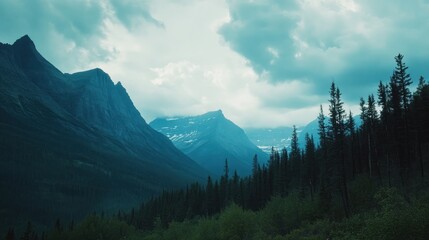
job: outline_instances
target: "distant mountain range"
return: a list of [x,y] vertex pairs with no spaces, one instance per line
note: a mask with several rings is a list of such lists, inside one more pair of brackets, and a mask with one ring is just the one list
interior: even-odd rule
[[291,127],[280,127],[276,128],[245,128],[244,130],[251,141],[261,149],[268,154],[270,154],[272,147],[279,150],[290,145],[293,128]]
[[[279,127],[277,128],[248,128],[244,130],[251,141],[261,149],[268,154],[271,152],[271,148],[273,147],[278,150],[285,148],[289,150],[290,146],[293,129],[292,127]],[[318,144],[320,140],[318,133],[318,118],[312,121],[303,127],[297,127],[298,138],[299,146],[303,149],[305,146],[305,135],[313,136],[315,143]],[[354,116],[356,127],[360,126],[362,122],[359,115]],[[329,123],[329,119],[327,116],[325,120],[326,125],[330,124]]]
[[206,113],[202,115],[189,117],[165,118],[158,118],[151,122],[150,126],[170,138],[174,145],[202,166],[219,177],[224,171],[225,158],[228,160],[228,166],[230,170],[230,175],[235,170],[242,176],[250,174],[251,170],[253,156],[257,153],[260,163],[266,162],[268,156],[250,141],[243,130],[225,117],[221,110]]
[[58,217],[65,219],[77,219],[90,212],[97,211],[109,212],[132,207],[163,189],[179,187],[194,181],[205,181],[208,172],[176,148],[168,138],[149,127],[133,104],[124,87],[119,83],[114,84],[108,75],[100,69],[96,69],[72,74],[64,74],[43,58],[37,51],[33,42],[28,36],[23,36],[12,45],[0,43],[0,216],[0,226],[16,225],[20,221],[31,220],[37,224],[45,225],[50,224]]

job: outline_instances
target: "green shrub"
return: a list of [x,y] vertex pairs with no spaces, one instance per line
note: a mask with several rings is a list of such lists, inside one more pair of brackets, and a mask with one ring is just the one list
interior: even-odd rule
[[253,211],[244,210],[240,207],[234,204],[229,207],[220,215],[219,219],[220,229],[220,233],[221,239],[230,240],[244,240],[249,239],[253,236],[257,229],[255,213],[251,212]]
[[375,193],[374,197],[376,200],[378,205],[383,211],[388,212],[386,211],[397,210],[402,209],[406,207],[406,202],[404,198],[399,192],[396,188],[382,188],[376,193]]
[[170,240],[185,239],[183,240],[191,239],[192,236],[196,225],[188,221],[183,221],[185,222],[174,222],[170,223],[168,228],[164,231],[163,235],[163,239],[166,240]]
[[315,220],[318,212],[317,206],[317,202],[313,200],[313,202],[308,199],[302,199],[296,194],[292,194],[285,198],[275,197],[268,203],[264,209],[260,211],[259,216],[259,221],[263,231],[268,234],[272,236],[280,235],[284,235],[288,233],[292,230],[297,228],[305,221],[311,221]]
[[359,176],[349,184],[349,193],[350,203],[351,209],[354,213],[368,210],[375,207],[375,202],[374,195],[377,189],[375,185],[368,176]]
[[83,220],[82,222],[69,231],[61,231],[55,230],[48,235],[48,240],[54,240],[58,239],[65,240],[69,239],[72,240],[76,239],[83,240],[87,239],[90,240],[95,240],[99,239],[106,240],[111,240],[126,239],[127,237],[137,235],[138,233],[135,228],[123,222],[113,218],[103,218],[98,216],[92,215]]
[[326,220],[320,220],[310,224],[306,224],[300,228],[294,230],[287,234],[284,239],[287,240],[303,239],[308,240],[322,240],[329,239],[329,233],[332,227],[330,222]]
[[219,223],[217,220],[213,219],[201,219],[198,223],[195,229],[195,231],[193,235],[193,240],[216,240],[220,239],[220,230]]
[[417,201],[409,205],[395,188],[383,188],[374,196],[382,210],[367,219],[365,225],[360,234],[360,238],[365,239],[422,239],[428,239],[429,229],[429,203],[426,201]]

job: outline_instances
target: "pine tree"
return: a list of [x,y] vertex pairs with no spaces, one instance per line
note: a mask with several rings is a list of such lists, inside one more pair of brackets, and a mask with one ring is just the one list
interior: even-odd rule
[[355,125],[356,127],[355,121],[353,117],[353,115],[351,111],[349,111],[348,119],[346,124],[347,126],[347,131],[349,135],[350,139],[349,150],[349,158],[351,159],[352,163],[352,177],[354,178],[356,174],[356,160],[354,148],[355,144]]
[[403,61],[403,55],[399,54],[395,56],[395,60],[397,65],[395,68],[394,77],[395,75],[395,80],[397,84],[399,87],[399,91],[401,98],[402,103],[402,107],[407,113],[408,108],[411,98],[411,92],[409,88],[409,87],[412,83],[411,76],[410,78],[410,74],[407,73],[408,68]]
[[257,176],[257,174],[259,167],[258,160],[258,156],[256,153],[253,158],[252,165],[252,175],[253,177]]
[[270,179],[268,188],[268,192],[271,193],[277,194],[281,194],[282,189],[280,164],[280,156],[278,151],[273,147],[272,146],[272,151],[270,157],[268,169],[268,178]]
[[368,114],[367,111],[368,110],[366,106],[365,100],[361,97],[360,100],[360,108],[361,112],[360,117],[362,121],[362,123],[361,128],[365,128],[365,126],[367,123]]
[[308,185],[310,192],[311,200],[313,200],[313,195],[315,191],[315,187],[317,183],[317,174],[318,174],[317,170],[316,157],[314,140],[312,136],[310,137],[308,133],[307,133],[305,137],[305,155],[304,153],[305,159],[305,163],[304,167],[305,171],[304,178],[305,185]]
[[387,167],[387,171],[389,187],[391,187],[391,160],[390,155],[391,143],[392,141],[390,135],[391,127],[389,118],[391,114],[389,106],[389,95],[388,97],[389,86],[383,84],[381,80],[378,86],[378,99],[377,103],[381,109],[380,114],[380,119],[382,128],[381,129],[382,134],[380,134],[380,139],[381,147],[384,148],[384,154],[386,159]]
[[208,177],[206,187],[206,211],[209,216],[215,213],[215,208],[216,210],[215,203],[215,196],[214,189],[211,177],[209,175]]
[[229,172],[228,161],[229,160],[225,159],[224,171],[224,175],[225,181],[228,181],[229,179]]
[[330,130],[332,135],[333,141],[333,150],[334,162],[336,166],[337,172],[339,190],[342,198],[345,216],[348,217],[349,215],[349,206],[348,193],[346,172],[345,163],[345,124],[344,120],[345,116],[345,111],[343,108],[343,103],[341,100],[341,94],[340,90],[336,87],[334,82],[331,84],[329,105],[330,115],[330,124],[331,122]]
[[288,193],[290,179],[289,175],[290,177],[288,158],[288,153],[286,148],[284,147],[281,152],[280,159],[280,179],[282,188],[281,189],[281,194],[282,196],[286,196]]
[[427,89],[428,85],[427,85],[423,76],[420,76],[418,85],[413,97],[413,114],[412,114],[414,121],[414,127],[416,132],[415,137],[416,135],[417,154],[419,159],[420,171],[421,179],[424,184],[424,177],[425,173],[424,169],[423,152],[422,147],[424,140],[424,132],[425,126],[427,129],[427,121],[425,121],[425,117],[427,118],[425,113],[429,109],[425,109],[425,88]]
[[332,193],[330,185],[331,169],[328,159],[328,147],[327,128],[325,124],[325,117],[322,105],[320,105],[320,112],[318,118],[318,132],[320,140],[320,147],[322,154],[321,168],[320,187],[319,195],[320,199],[320,208],[326,211],[329,211],[331,205]]
[[401,118],[402,114],[401,101],[400,88],[397,83],[396,79],[395,72],[394,72],[390,79],[389,86],[389,98],[388,105],[393,115],[395,120],[399,120]]
[[236,170],[234,170],[233,179],[232,177],[231,185],[232,185],[230,189],[231,189],[232,200],[237,204],[240,204],[241,201],[240,196],[240,187],[239,185],[240,179],[238,175]]
[[380,114],[381,120],[384,125],[387,123],[387,117],[389,113],[388,103],[387,94],[387,86],[386,86],[380,81],[379,85],[378,86],[378,104],[381,108],[381,110]]
[[371,156],[370,149],[370,142],[371,142],[369,138],[369,110],[364,99],[361,96],[360,101],[360,108],[361,112],[360,117],[362,121],[362,124],[360,128],[360,147],[359,156],[360,173],[364,170],[360,168],[365,168],[365,171],[368,171],[371,176],[372,170]]
[[372,177],[374,173],[374,169],[378,174],[378,163],[376,157],[375,159],[376,152],[375,133],[375,129],[377,125],[378,118],[378,114],[376,109],[374,96],[372,94],[368,96],[368,104],[366,118],[367,121],[365,125],[366,129],[368,144],[368,157],[369,173]]
[[395,56],[396,66],[393,74],[391,78],[392,106],[394,110],[394,118],[396,122],[395,128],[397,129],[396,140],[396,147],[398,152],[397,156],[399,157],[401,178],[403,186],[407,188],[408,184],[407,183],[411,166],[411,157],[408,113],[411,94],[409,87],[412,83],[410,76],[407,72],[408,68],[403,61],[403,55],[399,54]]
[[291,183],[292,187],[299,187],[301,169],[300,171],[301,157],[301,152],[299,148],[298,137],[296,126],[294,124],[293,129],[291,141],[291,150],[289,158],[291,163]]

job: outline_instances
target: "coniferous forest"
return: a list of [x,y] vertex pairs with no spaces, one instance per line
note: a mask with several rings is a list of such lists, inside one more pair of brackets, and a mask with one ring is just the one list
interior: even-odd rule
[[305,135],[305,147],[299,147],[297,130],[294,126],[290,150],[273,148],[268,163],[261,165],[256,154],[251,160],[253,168],[250,176],[238,176],[236,172],[228,167],[228,159],[225,160],[224,174],[218,179],[208,177],[206,184],[194,183],[183,189],[162,192],[130,210],[126,209],[113,215],[96,212],[80,221],[64,222],[59,219],[52,221],[52,228],[46,231],[35,230],[30,221],[22,233],[10,227],[4,239],[208,239],[428,239],[429,235],[429,166],[429,85],[423,77],[411,79],[403,54],[398,54],[394,59],[393,72],[387,81],[380,81],[377,89],[360,99],[360,116],[363,124],[356,128],[352,112],[345,109],[340,88],[334,82],[326,89],[329,94],[329,106],[326,110],[320,105],[318,134],[321,142],[314,142],[314,136]]

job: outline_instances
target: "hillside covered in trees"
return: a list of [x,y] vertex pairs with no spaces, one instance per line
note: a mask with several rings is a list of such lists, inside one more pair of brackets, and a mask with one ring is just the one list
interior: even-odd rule
[[63,223],[58,219],[52,229],[44,233],[33,231],[30,223],[24,233],[15,233],[14,229],[10,228],[5,239],[49,239],[427,239],[429,231],[429,196],[427,175],[429,160],[429,85],[423,77],[419,78],[417,86],[413,91],[412,82],[402,54],[395,56],[396,65],[389,81],[380,83],[378,89],[360,101],[362,125],[356,129],[352,113],[345,110],[340,89],[333,82],[330,88],[329,109],[320,108],[319,121],[319,142],[314,142],[314,136],[305,136],[305,148],[299,149],[296,127],[293,132],[290,151],[273,149],[267,165],[259,165],[257,155],[252,160],[253,171],[250,176],[242,178],[230,170],[226,159],[223,177],[218,180],[208,177],[206,185],[195,183],[184,189],[163,192],[130,211],[119,212],[114,216],[105,216],[101,213],[93,214],[79,223]]

